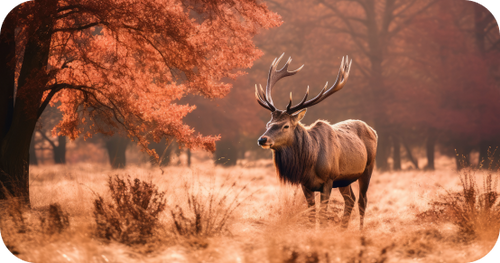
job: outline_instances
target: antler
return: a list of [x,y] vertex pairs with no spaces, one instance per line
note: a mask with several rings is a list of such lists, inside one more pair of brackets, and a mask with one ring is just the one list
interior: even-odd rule
[[290,101],[287,107],[286,112],[290,115],[300,110],[317,104],[329,96],[343,88],[349,76],[351,64],[352,64],[352,59],[349,63],[348,56],[346,56],[346,59],[342,58],[342,60],[339,71],[335,83],[332,87],[327,90],[328,82],[326,82],[325,86],[317,96],[307,101],[306,100],[309,94],[309,85],[305,95],[301,102],[295,106],[291,108],[292,102],[292,93],[290,93]]
[[284,52],[279,58],[275,58],[270,68],[267,83],[265,94],[260,84],[260,89],[256,86],[255,95],[258,102],[261,106],[273,112],[276,110],[272,98],[272,89],[275,83],[282,78],[294,75],[302,69],[304,65],[297,69],[293,71],[288,71],[288,66],[292,60],[290,56],[288,60],[284,66],[280,70],[276,70],[277,66],[284,55]]

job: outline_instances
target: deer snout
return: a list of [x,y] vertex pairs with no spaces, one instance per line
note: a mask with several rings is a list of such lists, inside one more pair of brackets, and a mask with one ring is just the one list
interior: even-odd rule
[[258,139],[258,145],[262,147],[263,148],[270,148],[268,147],[272,146],[271,140],[267,136],[263,136]]

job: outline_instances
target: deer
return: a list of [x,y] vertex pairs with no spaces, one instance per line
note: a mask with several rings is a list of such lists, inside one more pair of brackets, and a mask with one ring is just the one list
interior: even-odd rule
[[287,71],[291,61],[291,56],[281,70],[276,69],[284,53],[279,58],[275,58],[270,67],[265,91],[255,85],[255,97],[260,105],[271,112],[271,119],[266,125],[266,131],[258,140],[258,145],[265,149],[271,149],[276,172],[281,182],[296,185],[300,185],[309,207],[314,206],[314,192],[318,190],[321,194],[320,199],[326,210],[332,189],[338,188],[344,200],[344,211],[341,222],[342,228],[347,228],[356,198],[351,187],[352,182],[358,181],[359,187],[358,204],[360,219],[360,229],[363,229],[364,218],[367,201],[367,191],[375,163],[378,136],[375,130],[361,120],[347,120],[332,125],[324,120],[317,120],[308,127],[300,122],[304,117],[308,107],[312,107],[343,88],[349,76],[352,60],[348,62],[348,56],[343,57],[335,83],[328,89],[328,81],[316,97],[307,100],[310,91],[308,85],[304,98],[296,105],[292,107],[292,92],[286,110],[280,110],[275,107],[272,97],[272,90],[275,84],[282,78],[294,75],[302,69],[304,65],[293,71]]

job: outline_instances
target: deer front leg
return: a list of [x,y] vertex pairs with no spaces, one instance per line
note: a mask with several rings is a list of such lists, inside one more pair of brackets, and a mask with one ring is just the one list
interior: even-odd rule
[[301,185],[304,195],[308,204],[308,207],[314,206],[315,201],[314,198],[314,192],[310,190],[303,185]]
[[[301,185],[304,195],[308,204],[308,208],[311,209],[312,206],[313,208],[315,203],[314,192],[307,188],[303,185]],[[314,211],[312,210],[310,211],[309,211],[308,215],[310,222],[314,222],[315,218]]]

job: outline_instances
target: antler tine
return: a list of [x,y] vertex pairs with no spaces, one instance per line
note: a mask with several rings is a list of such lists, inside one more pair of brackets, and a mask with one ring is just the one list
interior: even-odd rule
[[342,60],[338,74],[334,85],[327,90],[328,82],[326,84],[319,94],[310,100],[305,101],[309,90],[309,86],[306,95],[302,102],[295,106],[290,108],[287,107],[287,113],[291,114],[300,110],[317,104],[334,93],[342,89],[346,82],[349,76],[350,70],[353,60],[349,61],[348,56],[342,58]]
[[[294,108],[296,108],[302,106],[306,100],[309,94],[309,87],[308,85],[305,96],[304,97],[299,104],[293,107]],[[290,112],[291,108],[292,100],[292,93],[290,93],[290,101],[287,107],[286,111],[289,112]]]
[[272,105],[268,105],[270,104],[263,98],[265,97],[264,92],[261,85],[260,86],[260,91],[258,88],[256,83],[255,85],[255,95],[257,100],[259,104],[267,109],[271,110],[269,111],[274,111],[275,109]]
[[266,101],[264,100],[263,99],[260,92],[259,92],[257,84],[255,84],[255,95],[257,99],[264,103]]
[[266,89],[265,91],[265,95],[261,96],[264,100],[264,101],[269,107],[273,109],[272,111],[276,110],[272,97],[272,90],[275,83],[282,78],[293,75],[300,71],[304,65],[293,71],[288,71],[288,68],[292,60],[291,56],[284,65],[281,69],[277,70],[277,67],[284,55],[284,52],[279,58],[275,58],[272,63],[269,71]]
[[257,84],[255,86],[255,96],[257,100],[258,103],[265,108],[270,110],[269,106],[263,101],[258,91]]
[[290,92],[290,98],[289,105],[288,103],[286,110],[287,108],[287,112],[289,110],[292,104],[292,92]]

